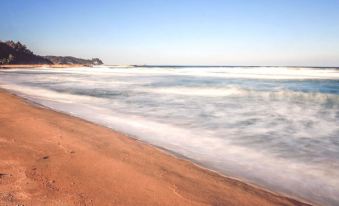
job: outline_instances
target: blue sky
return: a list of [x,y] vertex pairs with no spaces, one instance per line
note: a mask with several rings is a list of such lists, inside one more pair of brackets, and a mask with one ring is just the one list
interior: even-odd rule
[[211,65],[296,65],[339,66],[339,0],[204,0],[122,0],[118,1],[110,0],[59,0],[55,1],[43,0],[2,0],[1,4],[0,23],[0,40],[7,40],[11,39],[23,42],[37,54],[46,55],[69,55],[88,58],[93,57],[99,57],[107,64],[178,64]]

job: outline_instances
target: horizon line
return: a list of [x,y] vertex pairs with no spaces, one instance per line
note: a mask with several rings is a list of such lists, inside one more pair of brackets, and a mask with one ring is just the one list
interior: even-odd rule
[[173,64],[129,64],[103,64],[103,66],[122,67],[279,67],[298,68],[330,68],[339,69],[339,66],[295,66],[297,65],[291,66],[287,66],[269,65],[197,65],[191,64],[193,65],[186,64],[188,65],[182,64],[177,64],[179,65]]

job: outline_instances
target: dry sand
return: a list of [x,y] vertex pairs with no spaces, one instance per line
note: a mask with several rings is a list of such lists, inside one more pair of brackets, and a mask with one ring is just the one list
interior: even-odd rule
[[221,176],[215,173],[199,167],[186,160],[181,160],[154,147],[140,142],[107,128],[96,125],[83,120],[33,105],[0,89],[0,205],[32,205],[37,206],[60,205],[129,205],[133,206],[148,205],[174,206],[183,205],[220,205],[237,206],[246,205],[250,206],[281,205],[308,205],[298,201],[269,192],[236,180]]

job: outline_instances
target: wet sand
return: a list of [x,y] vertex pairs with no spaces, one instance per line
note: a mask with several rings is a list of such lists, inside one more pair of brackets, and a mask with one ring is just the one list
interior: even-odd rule
[[231,178],[224,177],[214,172],[201,168],[186,160],[179,159],[147,144],[138,141],[107,128],[32,104],[1,89],[0,92],[0,205],[32,205],[36,206],[45,205],[129,205],[134,206],[139,205],[224,205],[233,206],[246,205],[250,206],[283,205],[309,205],[293,199],[275,194]]

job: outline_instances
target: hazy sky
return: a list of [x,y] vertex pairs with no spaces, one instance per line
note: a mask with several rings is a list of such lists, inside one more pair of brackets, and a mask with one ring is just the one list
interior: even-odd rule
[[70,55],[80,57],[99,57],[107,64],[169,64],[248,65],[302,65],[339,66],[339,0],[162,0],[54,0],[1,0],[0,25],[0,40],[19,40],[24,43],[36,53],[42,55]]

